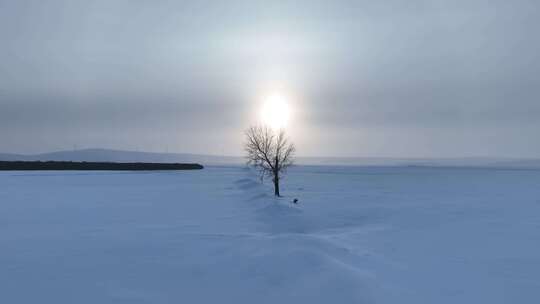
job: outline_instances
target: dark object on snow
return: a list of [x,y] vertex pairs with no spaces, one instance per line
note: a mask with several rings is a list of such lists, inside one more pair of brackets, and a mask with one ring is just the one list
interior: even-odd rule
[[197,164],[167,163],[126,163],[92,162],[78,162],[56,161],[49,161],[45,162],[35,161],[0,161],[0,171],[9,170],[21,170],[25,171],[30,170],[93,170],[116,171],[140,171],[163,170],[192,170],[203,169],[203,165]]
[[294,204],[298,204],[298,200],[299,201],[296,197],[293,201]]

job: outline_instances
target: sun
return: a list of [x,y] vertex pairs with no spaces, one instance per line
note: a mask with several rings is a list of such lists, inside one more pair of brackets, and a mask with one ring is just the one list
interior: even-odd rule
[[279,130],[285,128],[287,124],[290,117],[290,108],[286,98],[280,95],[274,94],[276,95],[271,95],[265,99],[264,104],[261,111],[261,119],[263,124],[270,127],[275,130]]

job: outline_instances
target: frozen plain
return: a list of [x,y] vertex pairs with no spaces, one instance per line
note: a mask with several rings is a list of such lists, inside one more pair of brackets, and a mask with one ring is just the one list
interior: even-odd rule
[[[282,199],[273,199],[270,185],[261,185],[252,171],[241,167],[210,167],[200,171],[162,172],[0,172],[0,303],[332,303],[538,303],[540,299],[540,171],[454,168],[301,166],[292,169],[284,181]],[[298,197],[301,203],[294,207],[289,201]]]

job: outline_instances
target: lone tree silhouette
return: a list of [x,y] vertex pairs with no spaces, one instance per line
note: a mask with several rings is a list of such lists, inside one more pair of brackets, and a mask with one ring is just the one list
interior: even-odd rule
[[246,137],[245,150],[247,153],[248,164],[256,168],[259,172],[262,180],[265,177],[271,177],[274,185],[274,195],[280,197],[280,189],[279,185],[281,177],[292,164],[295,151],[295,145],[290,143],[286,136],[285,131],[282,130],[276,131],[267,126],[253,126],[245,131]]

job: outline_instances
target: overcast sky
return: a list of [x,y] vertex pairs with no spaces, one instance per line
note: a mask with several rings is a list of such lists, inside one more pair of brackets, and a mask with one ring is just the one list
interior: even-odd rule
[[0,152],[31,153],[78,148],[102,148],[237,155],[242,155],[243,130],[256,121],[263,96],[276,93],[287,97],[293,110],[289,131],[297,146],[299,155],[313,156],[448,157],[481,156],[540,157],[540,1],[477,0],[451,1],[192,1],[122,0],[84,1],[0,0]]

